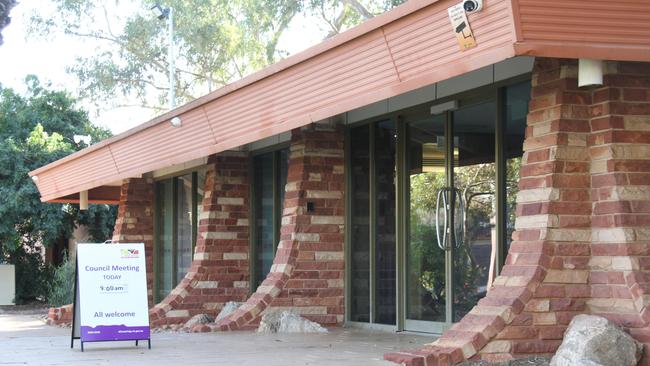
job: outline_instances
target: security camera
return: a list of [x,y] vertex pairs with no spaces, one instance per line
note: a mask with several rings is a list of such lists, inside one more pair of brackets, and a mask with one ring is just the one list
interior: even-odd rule
[[463,2],[463,6],[464,10],[468,13],[472,13],[477,12],[482,10],[483,6],[483,0],[464,0]]

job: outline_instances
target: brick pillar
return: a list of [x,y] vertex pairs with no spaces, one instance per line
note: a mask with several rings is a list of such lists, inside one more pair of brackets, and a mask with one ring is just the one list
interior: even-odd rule
[[577,60],[537,59],[533,73],[532,92],[522,166],[515,233],[505,266],[490,292],[470,313],[435,342],[421,349],[387,354],[386,359],[411,365],[449,365],[472,357],[496,361],[534,354],[553,354],[559,345],[567,325],[574,316],[581,313],[602,315],[621,325],[642,342],[650,343],[650,336],[646,289],[650,289],[650,229],[650,142],[650,64],[608,62],[604,87],[593,90],[582,90],[577,88]]
[[586,302],[590,312],[602,315],[626,327],[637,340],[646,343],[644,365],[650,364],[648,349],[650,342],[650,306],[650,215],[650,63],[609,62],[604,87],[594,91],[593,98],[590,144],[592,180],[592,195],[594,211],[590,268],[591,298]]
[[149,307],[153,307],[153,218],[154,184],[153,179],[149,178],[131,178],[123,181],[121,189],[119,206],[112,239],[114,243],[124,242],[125,243],[137,243],[141,242],[145,244],[146,261],[147,271],[147,288]]
[[228,317],[216,324],[197,328],[201,331],[245,329],[255,326],[263,312],[270,310],[292,309],[307,318],[325,325],[341,324],[344,316],[344,226],[344,147],[343,128],[313,125],[293,131],[280,241],[271,271],[257,290],[245,304]]
[[154,326],[184,323],[192,316],[204,313],[215,317],[227,301],[245,301],[249,293],[249,203],[248,160],[247,154],[238,152],[227,152],[208,158],[203,204],[203,211],[200,217],[197,241],[192,264],[185,277],[167,297],[150,311],[150,317]]

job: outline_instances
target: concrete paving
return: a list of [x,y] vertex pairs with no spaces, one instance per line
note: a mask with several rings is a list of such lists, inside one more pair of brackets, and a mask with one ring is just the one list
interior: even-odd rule
[[383,353],[404,349],[413,348],[432,341],[434,337],[409,334],[398,334],[385,332],[354,329],[335,329],[326,334],[259,334],[252,332],[240,332],[197,334],[164,332],[152,334],[152,350],[147,350],[145,343],[136,348],[133,342],[86,343],[84,353],[80,351],[79,342],[75,340],[75,348],[70,350],[70,328],[49,327],[43,323],[41,314],[13,314],[5,312],[0,314],[0,365],[189,365],[262,365],[266,366],[283,365],[356,365],[396,365],[382,360]]

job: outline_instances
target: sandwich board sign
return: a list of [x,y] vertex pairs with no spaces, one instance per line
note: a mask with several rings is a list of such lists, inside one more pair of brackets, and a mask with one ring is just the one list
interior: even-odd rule
[[148,310],[145,252],[143,243],[97,244],[77,244],[76,256],[75,295],[71,348],[73,347],[74,339],[80,339],[82,352],[86,342],[118,341],[135,341],[137,346],[139,340],[147,340],[150,349],[150,328]]

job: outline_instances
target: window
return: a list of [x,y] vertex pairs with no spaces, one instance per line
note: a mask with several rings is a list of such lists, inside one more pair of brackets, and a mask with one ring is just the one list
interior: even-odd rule
[[155,302],[163,300],[183,278],[189,269],[193,256],[193,251],[197,237],[198,219],[202,209],[205,175],[205,171],[198,171],[156,182],[155,236],[154,240],[155,262]]
[[350,151],[348,163],[349,167],[350,215],[350,307],[349,321],[394,325],[396,321],[396,254],[395,250],[396,220],[395,204],[396,196],[395,184],[396,124],[394,120],[389,119],[350,129],[348,143]]
[[251,232],[252,244],[252,268],[253,290],[259,286],[266,277],[272,265],[279,240],[284,197],[288,171],[289,149],[285,148],[280,150],[254,155],[252,159],[252,218]]

